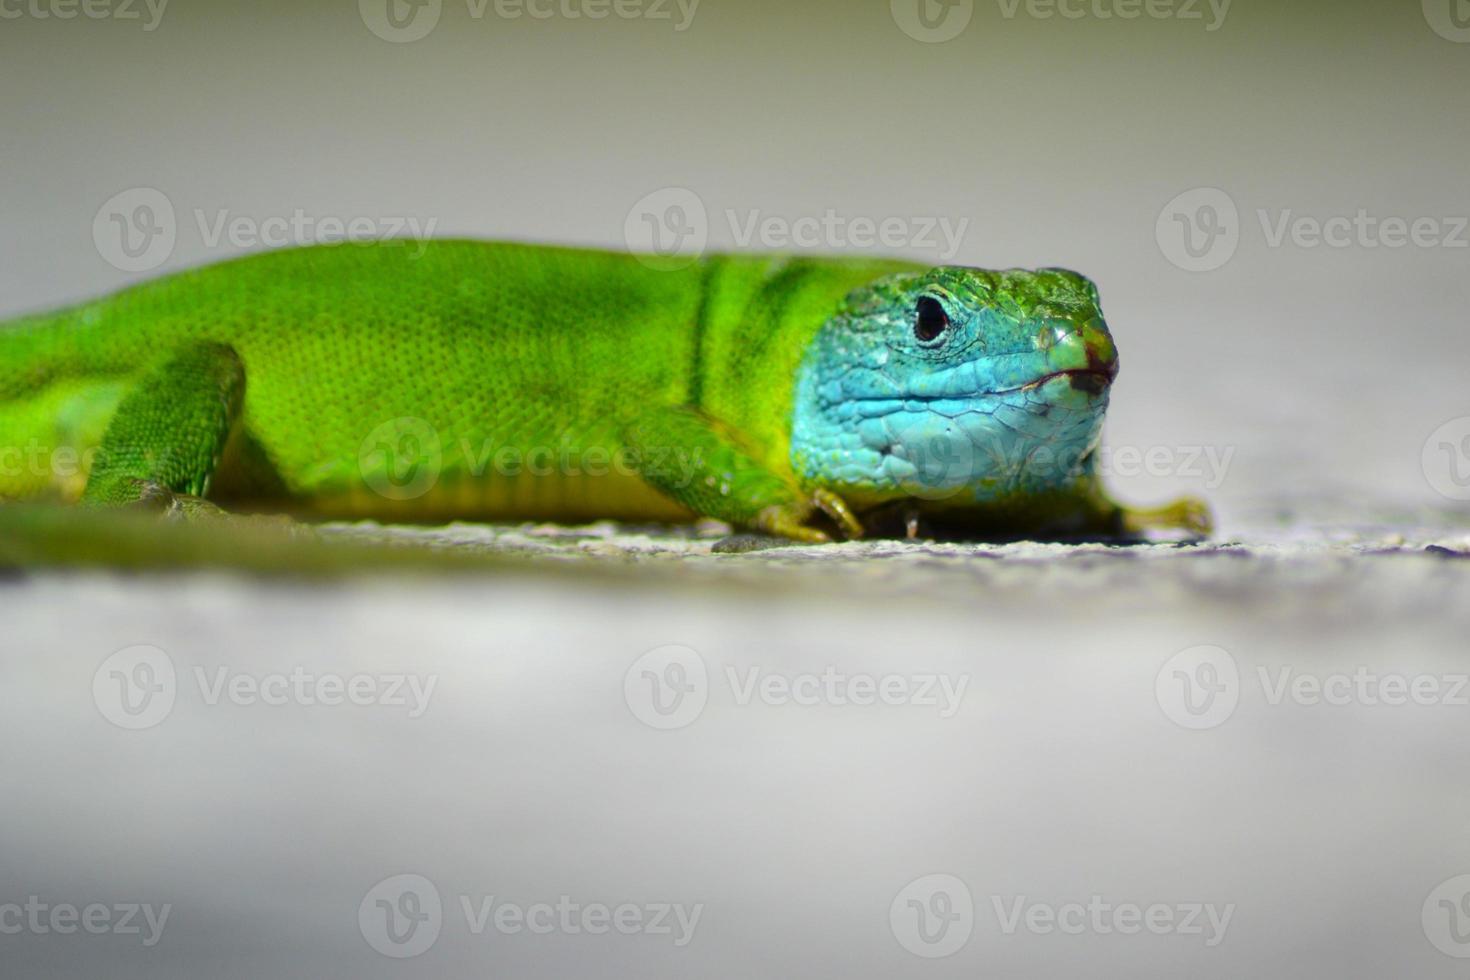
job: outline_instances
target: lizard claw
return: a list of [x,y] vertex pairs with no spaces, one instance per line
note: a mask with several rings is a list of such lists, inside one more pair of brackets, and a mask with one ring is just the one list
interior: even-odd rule
[[830,490],[819,489],[812,492],[810,504],[798,503],[768,507],[760,513],[753,524],[757,529],[766,533],[809,544],[831,543],[833,537],[821,529],[811,527],[806,523],[814,506],[831,519],[847,539],[861,538],[864,532],[862,526],[844,500]]
[[864,534],[863,527],[844,500],[832,491],[824,489],[818,489],[813,492],[812,502],[838,525],[848,539],[860,539]]
[[808,544],[822,544],[831,542],[831,537],[821,530],[807,526],[804,522],[807,515],[802,508],[784,506],[768,507],[760,513],[753,524],[757,529],[769,534]]

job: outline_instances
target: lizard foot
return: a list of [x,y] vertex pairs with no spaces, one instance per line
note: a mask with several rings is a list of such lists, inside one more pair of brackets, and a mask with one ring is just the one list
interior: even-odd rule
[[1192,539],[1202,539],[1208,537],[1214,526],[1209,506],[1199,498],[1185,497],[1158,508],[1140,509],[1123,508],[1122,513],[1123,529],[1129,533],[1140,534],[1149,531],[1185,531]]
[[128,480],[135,495],[125,506],[156,513],[165,521],[186,523],[220,521],[242,527],[254,528],[273,533],[282,533],[292,537],[313,537],[315,533],[312,528],[285,515],[265,514],[239,514],[233,513],[200,496],[175,492],[154,481],[142,479]]
[[825,531],[807,524],[815,509],[827,516],[847,538],[857,538],[863,535],[863,527],[846,503],[836,494],[823,488],[813,492],[810,503],[782,504],[764,508],[752,524],[757,531],[807,544],[829,543],[834,539]]

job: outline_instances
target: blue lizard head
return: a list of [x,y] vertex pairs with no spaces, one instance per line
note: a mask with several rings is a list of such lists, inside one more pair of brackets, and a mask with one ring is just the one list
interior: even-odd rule
[[797,380],[790,460],[803,483],[829,487],[861,510],[908,497],[929,511],[997,503],[1021,495],[1064,490],[1089,474],[1118,361],[1116,349],[1100,312],[1095,284],[1076,273],[1057,269],[994,271],[942,266],[925,272],[892,276],[855,291],[821,329],[805,355]]

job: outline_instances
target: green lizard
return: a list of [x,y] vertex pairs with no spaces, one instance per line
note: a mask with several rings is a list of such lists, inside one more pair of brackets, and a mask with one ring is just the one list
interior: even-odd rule
[[82,305],[11,321],[0,330],[0,499],[148,505],[189,516],[234,511],[418,522],[493,518],[670,521],[704,517],[808,543],[869,532],[954,533],[988,537],[1125,535],[1159,527],[1206,533],[1206,510],[1190,499],[1148,512],[1124,509],[1104,496],[1093,463],[1118,356],[1090,280],[1063,270],[997,272],[863,259],[716,255],[676,270],[642,257],[600,251],[460,241],[315,246],[253,255],[161,278]]

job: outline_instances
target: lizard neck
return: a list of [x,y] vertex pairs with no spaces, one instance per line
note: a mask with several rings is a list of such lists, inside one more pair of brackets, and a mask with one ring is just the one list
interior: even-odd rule
[[746,450],[773,472],[791,477],[790,446],[797,371],[809,344],[851,290],[890,274],[915,269],[911,264],[884,260],[725,255],[708,260],[691,388],[695,407],[738,430],[751,441]]

